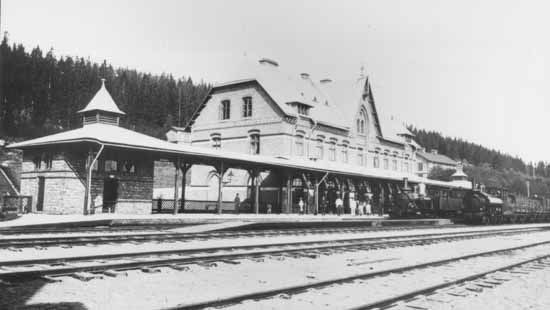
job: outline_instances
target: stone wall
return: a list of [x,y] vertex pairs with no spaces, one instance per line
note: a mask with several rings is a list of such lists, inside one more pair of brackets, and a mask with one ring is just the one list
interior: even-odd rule
[[[44,152],[39,153],[30,151],[24,154],[21,177],[21,195],[29,195],[33,197],[32,210],[36,212],[38,194],[39,178],[43,177],[45,181],[43,212],[49,214],[83,214],[85,200],[85,153],[65,152],[59,152],[53,153],[51,168],[47,168],[43,162],[39,170],[33,161],[37,156],[41,156]],[[100,169],[93,172],[91,194],[92,205],[96,212],[100,212],[103,201],[104,179],[111,178],[118,180],[118,200],[115,213],[150,214],[153,195],[153,159],[149,156],[126,152],[106,152],[104,156],[100,156],[99,165],[103,167],[105,159],[114,159],[121,162],[125,160],[133,160],[136,165],[136,173],[127,173],[123,171],[105,172]]]

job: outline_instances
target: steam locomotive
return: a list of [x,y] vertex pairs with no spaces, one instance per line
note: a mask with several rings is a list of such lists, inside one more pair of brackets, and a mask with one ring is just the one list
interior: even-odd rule
[[436,217],[451,218],[462,220],[466,223],[479,224],[521,223],[534,222],[550,222],[550,199],[536,196],[528,197],[512,193],[503,188],[471,189],[453,189],[432,187],[427,190],[425,196],[409,191],[403,191],[396,195],[391,208],[388,210],[391,217],[398,218],[414,216],[423,217]]

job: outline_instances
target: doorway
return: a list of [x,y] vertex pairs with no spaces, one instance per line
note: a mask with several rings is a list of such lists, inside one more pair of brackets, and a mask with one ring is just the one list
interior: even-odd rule
[[107,178],[104,180],[103,197],[103,204],[102,213],[114,213],[116,204],[118,199],[118,185],[119,187],[118,179],[114,178]]
[[42,212],[43,210],[44,203],[45,183],[45,178],[43,177],[38,177],[38,191],[37,200],[36,211],[38,212]]

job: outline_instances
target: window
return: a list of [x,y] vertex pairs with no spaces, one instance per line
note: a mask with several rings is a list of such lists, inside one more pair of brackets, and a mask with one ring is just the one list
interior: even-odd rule
[[398,167],[398,163],[397,159],[393,159],[392,162],[392,166],[394,171],[397,171]]
[[243,100],[243,110],[242,108],[243,113],[243,117],[251,117],[252,115],[252,98],[250,97],[244,97]]
[[215,149],[220,149],[221,147],[221,136],[219,135],[212,135],[211,139],[212,141],[212,147]]
[[44,165],[45,169],[51,169],[52,167],[52,155],[50,154],[45,154],[44,156],[43,154]]
[[331,141],[329,148],[329,158],[331,161],[335,161],[336,159],[336,143],[335,141]]
[[342,156],[342,160],[344,163],[348,163],[348,145],[344,144],[342,146],[342,152],[341,150]]
[[420,162],[418,164],[418,171],[423,171],[424,169],[423,164],[424,163]]
[[365,134],[366,126],[366,113],[364,109],[363,108],[360,112],[359,117],[357,120],[357,132],[360,134]]
[[387,170],[389,169],[389,160],[388,158],[384,158],[383,161],[383,168]]
[[33,158],[33,162],[34,164],[35,170],[37,170],[41,169],[41,163],[42,161],[40,156],[37,156]]
[[224,120],[229,119],[230,119],[230,101],[228,100],[224,100],[221,102],[220,111],[220,119]]
[[410,167],[408,162],[405,162],[404,164],[405,172],[410,173]]
[[375,151],[375,156],[373,158],[373,164],[374,168],[379,168],[380,166],[380,150],[378,147]]
[[359,166],[363,166],[364,164],[364,157],[363,150],[362,148],[358,148],[357,151],[357,163]]
[[303,115],[308,115],[309,110],[308,107],[308,106],[301,104],[297,104],[297,106],[298,114]]
[[259,133],[255,133],[250,135],[250,153],[253,154],[260,154],[260,137]]
[[299,135],[295,137],[295,154],[298,156],[304,156],[304,137]]
[[322,160],[324,156],[324,148],[323,141],[324,140],[320,139],[318,141],[317,139],[316,149],[316,153],[317,159],[318,159]]
[[136,166],[135,162],[130,160],[126,160],[126,161],[121,162],[121,171],[124,173],[129,173],[133,174],[136,173]]
[[105,160],[104,165],[104,171],[107,172],[114,172],[118,171],[117,167],[118,165],[117,161],[113,160]]

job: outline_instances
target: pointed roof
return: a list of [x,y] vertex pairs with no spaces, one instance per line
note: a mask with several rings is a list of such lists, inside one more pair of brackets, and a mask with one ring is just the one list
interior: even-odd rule
[[82,113],[92,111],[103,111],[116,114],[125,115],[125,113],[118,108],[118,107],[107,90],[105,86],[105,79],[101,79],[102,83],[101,88],[97,92],[92,99],[84,109],[77,112]]

